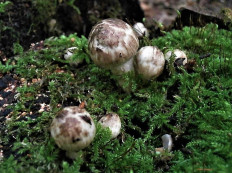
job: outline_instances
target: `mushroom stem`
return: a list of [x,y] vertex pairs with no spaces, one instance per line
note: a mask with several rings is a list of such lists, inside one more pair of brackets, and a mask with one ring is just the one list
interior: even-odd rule
[[134,58],[129,59],[127,62],[126,62],[123,64],[117,66],[111,69],[111,72],[115,75],[120,75],[130,72],[134,71],[134,67],[133,64]]
[[[132,72],[132,75],[134,75],[134,67],[133,62],[134,64],[134,58],[129,59],[126,63],[125,63],[115,67],[111,69],[111,72],[118,77],[116,79],[118,84],[126,93],[130,93],[131,91],[131,81],[128,81],[128,79],[126,79],[122,76],[128,73]],[[126,84],[127,83],[129,84]]]
[[83,158],[83,156],[81,150],[77,150],[79,151],[66,151],[66,153],[65,153],[67,157],[73,160],[76,160],[78,158]]
[[77,158],[78,154],[78,152],[74,151],[66,151],[66,156],[71,159],[74,160]]

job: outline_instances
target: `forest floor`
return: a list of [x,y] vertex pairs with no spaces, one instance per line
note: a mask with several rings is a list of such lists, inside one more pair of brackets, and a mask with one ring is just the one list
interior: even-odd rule
[[[37,24],[34,28],[32,15],[39,14],[30,0],[20,1],[14,0],[6,9],[5,13],[1,12],[0,69],[0,167],[3,172],[24,172],[28,170],[32,172],[70,172],[78,170],[82,172],[177,172],[229,172],[232,167],[231,143],[232,111],[232,89],[231,80],[232,70],[231,44],[232,36],[229,22],[230,16],[225,21],[214,14],[209,13],[231,5],[230,1],[221,2],[215,1],[211,4],[206,1],[170,1],[140,1],[141,13],[135,20],[132,15],[130,22],[142,20],[145,16],[147,21],[156,17],[157,22],[162,22],[166,29],[154,24],[157,35],[147,38],[143,38],[140,42],[140,47],[148,45],[158,46],[164,54],[169,50],[180,49],[185,51],[190,61],[194,63],[188,68],[173,69],[171,64],[167,64],[163,74],[156,80],[145,82],[141,78],[131,79],[130,75],[122,76],[126,80],[132,81],[132,90],[130,94],[124,92],[116,82],[117,76],[112,76],[110,72],[97,67],[91,60],[88,53],[87,34],[93,21],[89,19],[87,24],[83,24],[85,21],[83,16],[79,16],[71,7],[59,3],[57,12],[66,12],[68,8],[74,16],[68,15],[60,21],[56,17],[60,15],[52,12],[51,17],[64,26],[50,25],[45,22]],[[63,107],[70,106],[77,106],[83,102],[95,121],[97,128],[97,133],[93,144],[81,153],[77,160],[72,161],[64,156],[64,151],[60,150],[51,138],[49,129],[52,120]],[[110,112],[115,112],[120,115],[122,123],[122,131],[118,138],[111,141],[109,131],[102,128],[97,122],[101,116]],[[175,11],[181,4],[189,10],[187,14],[195,13],[198,17],[196,21],[192,21],[191,26],[169,25],[178,21]],[[161,135],[170,134],[173,139],[173,152],[157,153],[155,149],[162,146]],[[65,49],[74,46],[79,47],[72,60],[64,60]],[[89,14],[99,14],[94,10],[99,8],[96,4],[89,9]],[[84,62],[76,67],[69,64],[77,59]],[[109,6],[110,10],[99,18],[112,14],[112,10]],[[206,6],[208,10],[199,11],[199,6]],[[81,32],[74,34],[72,27]],[[148,13],[147,9],[152,7],[153,11]],[[70,26],[72,20],[77,21]],[[200,17],[202,26],[198,22]],[[209,21],[216,21],[213,25]],[[65,23],[67,18],[71,21]],[[127,12],[122,12],[123,16]]]

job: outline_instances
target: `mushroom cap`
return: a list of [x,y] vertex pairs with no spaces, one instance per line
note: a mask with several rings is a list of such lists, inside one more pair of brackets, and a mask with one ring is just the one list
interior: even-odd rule
[[119,19],[113,19],[109,18],[111,19],[106,19],[99,22],[94,26],[93,27],[89,35],[88,42],[88,46],[90,53],[91,58],[94,62],[96,64],[101,67],[108,69],[112,69],[111,68],[122,64],[126,62],[135,55],[139,46],[139,42],[138,39],[131,26],[125,22]]
[[162,138],[163,148],[169,152],[172,150],[173,145],[173,141],[171,135],[167,134],[163,135]]
[[[64,59],[68,60],[73,56],[74,52],[78,50],[78,48],[76,47],[72,47],[68,48],[65,50]],[[84,61],[80,59],[76,59],[78,60],[72,61],[71,60],[70,65],[72,65],[76,66]]]
[[77,151],[82,149],[86,147],[91,143],[95,136],[96,130],[94,122],[91,117],[89,113],[84,109],[82,109],[76,106],[71,106],[65,108],[59,112],[57,116],[53,119],[53,121],[51,125],[51,135],[54,139],[56,143],[59,147],[60,148],[67,151]]
[[158,77],[162,72],[164,68],[165,62],[164,56],[160,49],[159,49],[155,46],[144,46],[146,47],[142,47],[138,52],[135,59],[135,70],[136,70],[138,74],[142,75],[142,77],[148,80],[154,78]]
[[121,121],[119,116],[117,116],[119,115],[115,113],[111,113],[109,114],[108,114],[102,117],[99,121],[100,124],[104,127],[109,127],[109,130],[110,128],[112,134],[112,138],[116,138],[120,133],[121,127]]
[[149,35],[149,33],[147,29],[144,25],[143,23],[139,22],[138,22],[134,24],[133,27],[134,30],[139,38],[146,36],[147,38]]
[[[173,52],[175,56],[174,59],[175,57],[175,62],[177,62],[179,66],[180,65],[185,65],[187,62],[187,56],[184,51],[177,49],[176,49],[172,51],[168,51],[165,55],[165,58],[168,62],[171,57],[171,56]],[[179,60],[182,59],[181,63],[178,63],[178,58]]]

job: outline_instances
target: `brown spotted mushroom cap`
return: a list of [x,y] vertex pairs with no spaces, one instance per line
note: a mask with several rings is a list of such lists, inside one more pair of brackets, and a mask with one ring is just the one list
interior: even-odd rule
[[96,131],[95,125],[89,113],[84,109],[82,109],[76,106],[70,106],[72,107],[67,107],[60,111],[57,116],[53,119],[53,121],[51,125],[51,135],[54,139],[56,143],[59,147],[60,148],[69,152],[72,151],[78,151],[86,147],[93,141]]
[[96,64],[101,67],[108,69],[110,69],[113,67],[123,64],[133,57],[136,53],[139,46],[139,42],[138,39],[131,26],[125,22],[119,19],[106,19],[99,22],[94,26],[93,27],[89,35],[88,44],[89,49],[91,58],[94,62]]
[[109,130],[110,128],[112,134],[112,138],[116,138],[120,133],[121,127],[121,121],[119,116],[115,113],[111,113],[109,114],[108,114],[102,117],[99,121],[100,124],[104,127],[109,127]]
[[153,79],[159,76],[162,72],[164,68],[165,62],[164,56],[160,49],[159,49],[155,46],[144,46],[146,47],[142,47],[138,52],[135,59],[135,70],[136,70],[138,74],[140,74],[143,78],[148,80]]

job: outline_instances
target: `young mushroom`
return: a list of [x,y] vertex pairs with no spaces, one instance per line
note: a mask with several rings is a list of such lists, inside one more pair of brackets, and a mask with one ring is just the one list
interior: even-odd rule
[[173,145],[173,141],[171,135],[167,134],[166,134],[161,137],[162,139],[162,141],[164,150],[168,151],[169,153],[172,149]]
[[79,49],[76,47],[71,47],[65,50],[64,59],[69,60],[70,61],[70,65],[76,66],[83,62],[83,60],[77,59],[78,60],[73,60],[71,59],[75,52],[76,51]]
[[164,68],[165,62],[164,56],[160,49],[159,49],[155,46],[144,46],[146,47],[142,47],[138,52],[135,59],[135,68],[138,74],[140,74],[144,79],[148,80],[156,78],[161,74]]
[[163,147],[157,148],[155,149],[157,154],[160,154],[166,152],[164,151],[171,152],[173,145],[173,141],[171,135],[167,134],[166,134],[161,137],[162,141]]
[[133,57],[136,53],[139,46],[139,41],[131,26],[125,22],[119,19],[106,19],[97,23],[92,29],[89,35],[88,42],[88,46],[91,58],[95,64],[106,69],[110,69],[114,74],[119,75],[129,72],[134,70],[133,65]]
[[121,126],[121,121],[119,116],[115,113],[111,113],[109,114],[108,114],[102,117],[99,121],[99,122],[102,126],[106,128],[106,127],[110,127],[108,128],[110,129],[112,134],[111,138],[115,138],[120,134]]
[[91,117],[89,113],[86,110],[76,106],[71,106],[65,108],[59,112],[57,116],[54,118],[50,128],[51,134],[59,148],[60,148],[66,151],[67,158],[68,157],[72,159],[75,159],[78,151],[85,148],[90,145],[90,144],[93,140],[95,136],[96,130],[94,122]]
[[144,25],[143,23],[139,22],[138,22],[134,24],[133,27],[134,30],[138,38],[143,38],[144,36],[147,37],[149,36],[149,33],[147,29]]
[[173,53],[174,55],[174,66],[182,66],[186,65],[188,60],[187,61],[187,57],[184,51],[177,49],[176,49],[172,51],[168,51],[165,55],[165,60],[167,60],[169,62],[172,55]]

